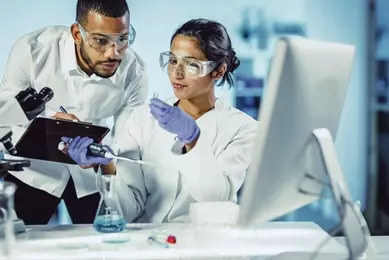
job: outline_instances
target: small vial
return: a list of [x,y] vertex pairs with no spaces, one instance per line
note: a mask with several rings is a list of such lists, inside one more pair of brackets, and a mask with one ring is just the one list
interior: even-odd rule
[[157,238],[157,236],[153,235],[148,238],[148,240],[149,244],[154,245],[155,245],[165,248],[169,248],[169,244],[166,242]]
[[170,234],[168,234],[164,232],[155,232],[151,237],[156,240],[160,242],[171,244],[176,244],[177,240],[175,236]]

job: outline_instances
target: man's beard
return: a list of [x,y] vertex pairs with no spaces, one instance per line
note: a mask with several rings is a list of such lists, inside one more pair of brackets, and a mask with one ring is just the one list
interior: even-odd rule
[[[84,42],[82,42],[80,47],[80,51],[81,59],[84,61],[94,74],[102,78],[109,78],[113,76],[116,72],[117,68],[114,72],[110,73],[101,72],[96,69],[96,65],[102,63],[108,62],[112,62],[112,60],[108,60],[100,62],[96,64],[94,64],[89,56],[86,52],[84,46],[85,48]],[[114,61],[116,61],[115,59]]]

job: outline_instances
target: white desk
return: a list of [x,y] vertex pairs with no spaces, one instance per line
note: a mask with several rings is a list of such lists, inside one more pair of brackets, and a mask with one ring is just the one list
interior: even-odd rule
[[[324,239],[329,237],[317,224],[305,222],[270,222],[262,224],[258,229],[246,230],[239,230],[228,227],[193,226],[188,224],[170,224],[166,225],[138,224],[130,224],[121,235],[129,239],[126,243],[109,244],[103,242],[104,236],[96,232],[91,225],[57,226],[58,227],[42,226],[29,227],[26,233],[17,236],[17,243],[14,249],[14,259],[73,259],[163,259],[262,259],[285,252],[293,251],[313,252]],[[156,230],[162,230],[177,236],[177,244],[167,248],[148,244],[147,239],[150,233]],[[322,249],[321,252],[338,253],[346,253],[346,248],[332,237]],[[76,244],[79,249],[68,249]]]

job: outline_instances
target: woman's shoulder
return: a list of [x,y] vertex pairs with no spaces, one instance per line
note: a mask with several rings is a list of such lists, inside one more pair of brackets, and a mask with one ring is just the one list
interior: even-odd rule
[[250,126],[253,127],[257,127],[258,123],[258,121],[242,111],[234,107],[225,100],[218,100],[215,106],[217,110],[218,114],[218,122],[221,124],[227,124],[233,126],[233,128],[238,128]]
[[214,139],[212,142],[216,149],[221,148],[223,149],[233,143],[235,144],[234,147],[240,147],[240,148],[253,145],[259,129],[258,121],[242,111],[232,106],[228,101],[218,100],[215,106],[215,112],[213,118],[209,117],[208,124],[203,124],[204,129],[209,137]]
[[[150,111],[149,103],[150,103],[148,99],[144,104],[134,107],[129,120],[130,121],[137,124],[144,126],[142,127],[148,127],[156,125],[154,124],[149,124],[155,122],[155,120],[151,114]],[[172,105],[178,100],[174,97],[170,97],[161,99],[163,101],[168,104]]]

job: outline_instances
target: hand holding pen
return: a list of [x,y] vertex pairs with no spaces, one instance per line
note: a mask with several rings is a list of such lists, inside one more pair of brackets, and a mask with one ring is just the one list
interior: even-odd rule
[[57,112],[53,117],[55,119],[62,119],[71,121],[76,122],[78,122],[86,124],[91,124],[93,123],[81,121],[78,117],[73,114],[67,112],[63,106],[58,107],[60,108],[61,112]]
[[78,118],[73,114],[68,113],[63,106],[60,106],[60,108],[61,112],[57,112],[53,117],[53,118],[58,119],[62,119],[78,122],[80,121],[79,118]]

